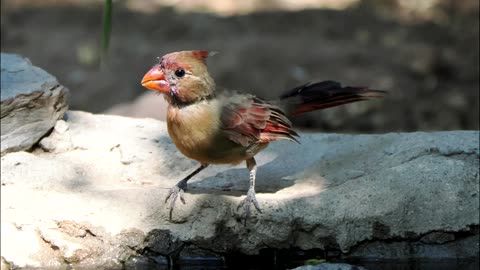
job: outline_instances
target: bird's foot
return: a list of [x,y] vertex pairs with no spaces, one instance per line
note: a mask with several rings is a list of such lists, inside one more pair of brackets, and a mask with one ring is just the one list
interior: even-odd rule
[[171,199],[169,207],[170,208],[169,215],[169,219],[172,220],[172,215],[174,207],[175,207],[176,201],[179,197],[183,204],[185,204],[184,193],[187,187],[187,182],[183,180],[180,180],[176,185],[171,188],[170,189],[165,200],[165,204],[171,197]]
[[250,188],[247,193],[247,194],[246,198],[242,200],[240,204],[238,205],[237,210],[240,208],[243,208],[244,210],[244,225],[246,226],[247,219],[249,218],[250,214],[250,206],[253,202],[253,204],[256,210],[260,213],[262,213],[258,202],[256,198],[255,191],[253,188]]

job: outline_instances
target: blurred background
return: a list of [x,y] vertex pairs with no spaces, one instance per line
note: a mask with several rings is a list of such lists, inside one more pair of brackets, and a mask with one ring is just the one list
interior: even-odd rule
[[215,50],[221,53],[208,60],[209,68],[218,86],[252,93],[267,99],[273,99],[284,91],[303,83],[324,80],[335,80],[351,86],[368,86],[375,89],[387,90],[389,94],[384,100],[362,102],[294,118],[294,124],[302,129],[335,132],[374,133],[399,131],[479,129],[479,0],[242,0],[209,1],[205,0],[133,0],[113,1],[112,26],[110,46],[102,61],[102,19],[104,0],[1,0],[1,48],[2,52],[17,53],[29,58],[33,64],[46,70],[71,90],[70,109],[140,117],[165,118],[165,103],[161,97],[141,87],[140,81],[144,73],[158,61],[156,57],[174,51],[193,49]]

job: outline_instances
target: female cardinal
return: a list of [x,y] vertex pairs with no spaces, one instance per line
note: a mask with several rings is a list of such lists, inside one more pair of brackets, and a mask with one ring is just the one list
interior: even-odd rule
[[267,147],[270,142],[283,139],[297,141],[298,134],[292,129],[292,125],[287,116],[292,116],[307,112],[383,96],[385,92],[361,87],[342,87],[338,82],[328,81],[302,85],[286,92],[276,102],[268,102],[249,94],[226,91],[217,92],[214,81],[208,73],[206,59],[210,54],[206,51],[182,51],[170,53],[162,57],[159,63],[146,73],[141,82],[144,87],[162,93],[169,104],[167,114],[167,125],[169,134],[176,147],[186,156],[199,162],[200,166],[170,189],[165,202],[171,197],[170,208],[170,220],[178,197],[185,204],[183,195],[188,180],[211,164],[237,164],[245,160],[250,174],[250,186],[245,199],[240,204],[237,209],[243,206],[246,221],[250,213],[250,206],[252,202],[257,211],[261,213],[255,194],[255,179],[257,167],[254,156]]

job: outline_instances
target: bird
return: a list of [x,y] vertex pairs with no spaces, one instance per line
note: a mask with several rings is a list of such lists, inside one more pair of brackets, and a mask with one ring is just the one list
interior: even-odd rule
[[277,100],[267,101],[248,93],[217,89],[215,82],[208,71],[206,59],[216,53],[202,50],[172,52],[165,55],[142,77],[141,84],[145,88],[162,93],[168,104],[166,120],[169,135],[178,150],[188,158],[198,161],[199,166],[169,190],[164,203],[170,199],[169,208],[169,217],[171,221],[177,198],[185,205],[184,193],[187,188],[187,181],[212,164],[238,164],[244,162],[249,172],[249,188],[245,197],[237,207],[237,211],[242,207],[245,224],[250,215],[252,204],[258,212],[263,213],[256,197],[255,186],[257,167],[255,156],[269,145],[272,141],[283,140],[299,142],[299,134],[295,132],[289,118],[301,114],[349,103],[383,97],[387,92],[363,87],[343,87],[340,83],[333,81],[325,81],[303,84],[281,94]]

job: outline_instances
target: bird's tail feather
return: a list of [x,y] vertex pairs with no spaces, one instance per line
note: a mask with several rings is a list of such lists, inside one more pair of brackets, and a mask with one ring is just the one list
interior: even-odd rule
[[324,81],[312,84],[307,84],[297,87],[286,92],[279,97],[286,110],[287,114],[294,116],[308,112],[333,107],[344,104],[370,99],[383,97],[386,93],[385,91],[369,89],[365,87],[342,87],[340,83],[332,81]]

